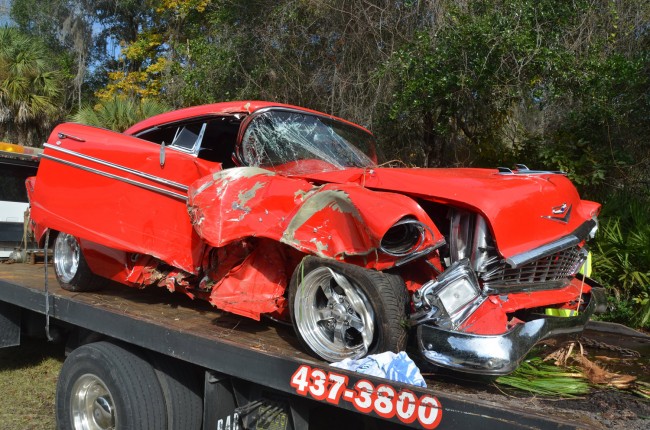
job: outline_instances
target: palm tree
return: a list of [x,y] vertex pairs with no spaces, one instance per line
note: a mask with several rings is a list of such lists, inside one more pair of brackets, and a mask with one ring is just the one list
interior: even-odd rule
[[154,115],[168,111],[170,108],[164,104],[155,100],[149,99],[135,99],[117,96],[112,99],[102,101],[93,107],[89,106],[82,107],[79,111],[70,118],[73,121],[93,126],[105,128],[116,131],[122,131],[139,121]]
[[62,110],[59,105],[63,84],[61,74],[51,66],[52,62],[43,44],[38,40],[22,33],[14,28],[0,28],[0,129],[8,140],[13,140],[26,145],[33,144],[32,139],[41,138],[61,114]]

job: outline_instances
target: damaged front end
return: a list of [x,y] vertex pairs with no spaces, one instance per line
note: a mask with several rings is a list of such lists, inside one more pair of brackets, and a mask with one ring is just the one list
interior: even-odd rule
[[[575,231],[555,241],[509,258],[504,258],[499,255],[486,221],[481,215],[453,209],[450,214],[449,245],[442,253],[447,269],[412,293],[413,311],[410,321],[416,332],[417,345],[424,358],[434,365],[462,372],[489,375],[502,375],[514,371],[530,350],[539,342],[547,338],[581,332],[592,314],[605,301],[603,290],[588,278],[579,273],[587,256],[585,241],[595,234],[597,223],[595,218],[584,223]],[[561,317],[557,314],[570,315]]]
[[417,327],[417,340],[420,351],[429,362],[439,366],[463,372],[490,375],[501,375],[513,372],[531,349],[540,341],[555,336],[581,332],[596,307],[597,299],[595,293],[584,295],[585,302],[575,317],[557,317],[540,314],[529,321],[519,323],[503,334],[497,335],[482,335],[445,329],[421,321]]

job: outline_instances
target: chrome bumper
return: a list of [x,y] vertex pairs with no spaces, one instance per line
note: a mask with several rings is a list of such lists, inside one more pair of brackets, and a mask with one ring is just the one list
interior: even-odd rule
[[594,288],[589,296],[589,301],[586,307],[577,317],[559,317],[540,315],[540,318],[518,325],[502,335],[480,335],[447,330],[426,324],[417,325],[417,342],[422,355],[430,362],[438,366],[468,373],[491,375],[501,375],[510,373],[516,369],[527,354],[539,341],[554,336],[581,332],[598,305],[604,302],[604,293]]

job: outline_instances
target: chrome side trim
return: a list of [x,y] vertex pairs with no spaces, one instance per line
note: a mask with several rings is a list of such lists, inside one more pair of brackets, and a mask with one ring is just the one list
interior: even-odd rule
[[[141,177],[149,180],[187,192],[188,191],[188,187],[182,184],[156,176],[152,175],[133,169],[112,163],[104,160],[89,156],[74,151],[45,143],[44,147],[92,162]],[[50,156],[51,157],[44,157],[55,160],[59,160]]]
[[121,181],[144,189],[156,192],[163,195],[187,202],[188,198],[186,195],[167,190],[151,185],[143,183],[126,178],[89,167],[65,160],[60,159],[47,154],[43,154],[42,158],[80,169],[85,171]]

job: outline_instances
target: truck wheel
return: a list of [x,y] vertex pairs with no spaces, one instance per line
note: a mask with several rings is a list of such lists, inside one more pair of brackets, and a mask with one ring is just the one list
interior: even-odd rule
[[305,347],[319,357],[330,362],[340,361],[346,358],[358,358],[371,354],[387,351],[399,351],[404,349],[407,337],[406,327],[403,323],[406,316],[406,289],[400,277],[362,268],[352,265],[310,256],[305,258],[297,267],[292,277],[289,290],[289,305],[293,324],[299,338]]
[[54,243],[54,251],[53,260],[56,277],[61,287],[65,290],[77,292],[88,291],[94,291],[101,287],[104,282],[103,278],[93,274],[85,260],[78,241],[75,237],[69,234],[61,232],[57,236]]
[[143,429],[158,430],[167,429],[164,396],[153,367],[144,359],[137,354],[112,343],[102,341],[81,346],[72,352],[64,362],[57,385],[56,398],[57,428],[80,430],[129,429]]
[[203,413],[203,400],[202,396],[203,388],[202,382],[195,368],[189,364],[160,355],[156,355],[151,358],[166,402],[168,430],[182,429],[187,430],[198,430],[202,429]]

